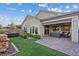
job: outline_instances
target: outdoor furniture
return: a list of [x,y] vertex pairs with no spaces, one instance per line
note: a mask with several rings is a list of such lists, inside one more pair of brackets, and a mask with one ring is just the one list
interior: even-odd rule
[[69,31],[67,35],[70,39],[71,36],[71,33]]
[[49,34],[51,35],[49,36],[56,37],[60,37],[61,33],[62,32],[53,32]]
[[60,37],[69,38],[71,36],[70,32],[62,32],[60,36]]
[[71,35],[70,32],[66,31],[68,32],[63,32],[65,31],[61,32],[54,32],[50,33],[50,36],[55,37],[61,37],[66,38],[70,38]]
[[60,37],[64,37],[63,36],[65,32],[62,32],[60,35]]
[[7,51],[7,50],[9,46],[9,39],[8,39],[6,34],[0,34],[0,52],[4,52]]

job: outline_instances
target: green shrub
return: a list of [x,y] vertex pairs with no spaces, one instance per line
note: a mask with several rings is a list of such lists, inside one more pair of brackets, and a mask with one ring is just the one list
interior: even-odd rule
[[40,39],[40,36],[38,35],[34,35],[30,33],[25,32],[21,32],[20,35],[21,37],[26,39],[27,38],[32,37],[33,38]]
[[0,33],[3,33],[3,29],[0,29]]
[[27,36],[26,32],[21,32],[20,34],[20,38],[21,37],[26,39],[27,37]]
[[31,37],[34,36],[30,33],[26,33],[27,35],[27,37]]
[[18,37],[19,35],[19,33],[11,33],[6,35],[8,35],[8,37]]
[[39,35],[33,35],[34,38],[39,39],[42,37]]
[[32,35],[33,34],[29,33],[23,31],[20,33],[20,37],[25,38],[25,39],[29,37],[32,37]]

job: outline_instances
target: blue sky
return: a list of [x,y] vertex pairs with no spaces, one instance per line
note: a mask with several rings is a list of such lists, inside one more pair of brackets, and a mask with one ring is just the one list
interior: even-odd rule
[[46,10],[58,12],[65,13],[73,11],[78,11],[79,9],[79,4],[75,3],[70,4],[72,3],[68,4],[70,3],[41,3],[43,4],[39,3],[0,3],[0,24],[3,24],[1,25],[6,26],[12,22],[13,22],[18,25],[21,24],[27,15],[35,15],[41,10]]

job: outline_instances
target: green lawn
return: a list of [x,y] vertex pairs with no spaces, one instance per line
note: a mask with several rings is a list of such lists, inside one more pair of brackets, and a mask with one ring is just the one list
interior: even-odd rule
[[29,40],[31,39],[27,40],[26,40],[22,38],[18,37],[13,37],[15,38],[10,38],[10,39],[16,46],[20,51],[21,52],[16,53],[15,57],[16,56],[67,56],[67,55],[61,52],[57,51],[53,49],[51,49],[42,45],[35,43],[34,40]]

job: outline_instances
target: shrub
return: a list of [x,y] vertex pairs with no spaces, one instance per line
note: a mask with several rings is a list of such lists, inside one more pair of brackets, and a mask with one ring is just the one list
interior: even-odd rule
[[39,39],[42,37],[39,35],[33,35],[34,38]]
[[27,37],[32,37],[34,36],[30,33],[26,33]]
[[19,35],[19,33],[10,33],[6,35],[8,35],[8,37],[18,37]]
[[33,35],[33,34],[22,31],[20,34],[20,38],[21,37],[25,39],[30,37],[38,39],[40,39],[40,36],[38,35]]
[[0,29],[0,34],[3,33],[3,29]]
[[22,31],[21,33],[20,31],[20,37],[21,37],[25,39],[29,37],[32,37],[32,34]]
[[28,38],[26,36],[26,32],[22,32],[24,31],[20,32],[20,37],[24,38]]

